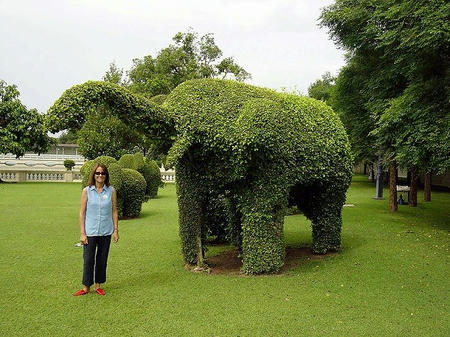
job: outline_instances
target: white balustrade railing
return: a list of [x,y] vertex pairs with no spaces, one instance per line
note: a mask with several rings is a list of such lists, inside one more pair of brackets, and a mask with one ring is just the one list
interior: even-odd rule
[[164,182],[172,183],[175,182],[175,172],[161,172],[161,177]]
[[[0,167],[0,179],[6,182],[22,182],[26,181],[31,182],[74,182],[81,181],[82,177],[80,173],[75,171],[53,170],[55,171],[50,170],[42,171],[35,170],[1,171]],[[170,183],[175,183],[175,173],[172,169],[171,171],[161,171],[161,178],[163,182]]]
[[[80,155],[56,154],[40,154],[40,155],[32,153],[28,153],[23,156],[19,157],[20,160],[24,159],[45,160],[59,160],[63,161],[67,159],[70,159],[76,161],[85,161],[84,157]],[[15,155],[13,154],[0,154],[0,159],[17,159]]]
[[0,172],[0,179],[4,181],[11,182],[17,181],[17,173],[13,172]]
[[36,173],[32,172],[34,173],[27,173],[26,176],[26,181],[31,181],[29,182],[38,181],[43,181],[52,182],[59,181],[64,182],[65,180],[65,174],[61,173],[57,173],[41,172]]

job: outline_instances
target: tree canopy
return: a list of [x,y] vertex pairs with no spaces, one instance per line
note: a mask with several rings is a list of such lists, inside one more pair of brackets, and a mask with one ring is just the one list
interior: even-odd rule
[[412,1],[402,0],[372,1],[356,2],[352,0],[337,0],[335,3],[325,8],[320,18],[322,26],[327,27],[333,40],[341,47],[348,51],[348,64],[341,72],[337,80],[336,94],[341,115],[352,123],[366,119],[366,123],[354,126],[359,130],[354,132],[362,142],[360,148],[369,157],[374,151],[369,149],[363,138],[370,139],[378,153],[383,154],[386,158],[395,159],[402,165],[406,167],[416,166],[427,170],[441,171],[450,166],[449,119],[448,115],[450,98],[449,82],[450,46],[450,2],[442,0],[431,1],[425,0]]
[[322,78],[317,80],[308,87],[308,96],[319,100],[323,101],[332,107],[332,101],[331,103],[332,95],[332,90],[333,90],[336,78],[332,76],[330,72],[326,72],[322,77]]
[[244,81],[252,76],[242,67],[238,65],[232,57],[221,58],[223,54],[221,49],[216,45],[213,33],[207,34],[200,37],[194,30],[189,30],[185,33],[178,32],[172,39],[174,43],[159,51],[156,57],[150,55],[139,58],[133,60],[133,65],[131,69],[128,73],[129,79],[129,88],[131,91],[144,94],[148,96],[154,96],[160,94],[168,94],[177,86],[186,80],[204,78],[212,78],[219,77],[223,79],[230,76],[239,81]]
[[46,129],[44,125],[44,117],[35,109],[28,110],[21,102],[19,98],[20,93],[15,85],[9,85],[4,81],[0,79],[0,153],[11,153],[19,157],[24,155],[26,151],[32,151],[36,153],[46,152],[52,143],[51,139],[47,135]]

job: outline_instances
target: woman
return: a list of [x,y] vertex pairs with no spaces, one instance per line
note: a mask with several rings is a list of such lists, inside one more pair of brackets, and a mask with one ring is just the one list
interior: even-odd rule
[[84,250],[83,255],[84,260],[83,277],[82,282],[84,287],[72,295],[77,296],[84,295],[90,292],[90,288],[94,283],[94,265],[95,267],[95,284],[94,288],[97,294],[102,295],[106,295],[100,285],[106,281],[106,271],[108,254],[112,235],[113,242],[117,243],[119,239],[118,230],[117,196],[116,191],[109,183],[109,174],[105,165],[98,163],[94,167],[90,175],[88,186],[83,189],[81,197],[81,203],[79,216],[80,236],[80,241],[83,245]]

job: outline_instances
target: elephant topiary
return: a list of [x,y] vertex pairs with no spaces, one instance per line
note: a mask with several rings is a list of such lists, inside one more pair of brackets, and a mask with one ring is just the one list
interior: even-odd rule
[[181,84],[169,96],[163,106],[173,115],[178,136],[169,154],[170,161],[176,166],[180,230],[184,257],[187,263],[201,265],[203,261],[203,243],[207,216],[205,212],[212,195],[226,196],[229,211],[228,218],[242,249],[243,269],[246,273],[253,274],[278,271],[284,263],[283,219],[284,211],[290,200],[296,204],[312,222],[313,242],[312,250],[316,253],[323,254],[330,250],[335,251],[340,247],[341,211],[352,174],[352,160],[347,135],[337,115],[325,104],[310,98],[277,92],[232,81],[212,80],[193,80]]
[[[277,272],[284,263],[283,225],[285,209],[290,203],[295,203],[312,222],[313,252],[321,254],[340,248],[341,211],[352,174],[352,160],[347,135],[337,115],[326,104],[310,98],[277,92],[232,81],[205,79],[188,81],[175,88],[160,107],[140,96],[131,95],[125,88],[99,82],[89,82],[66,91],[49,110],[48,119],[52,133],[68,126],[79,127],[85,119],[86,113],[94,104],[107,104],[118,116],[155,137],[165,146],[175,138],[169,154],[169,161],[176,169],[180,232],[184,259],[188,263],[203,266],[205,234],[214,228],[215,222],[226,223],[229,238],[242,249],[243,271],[249,274]],[[214,208],[224,210],[224,216],[215,217],[206,213]]]

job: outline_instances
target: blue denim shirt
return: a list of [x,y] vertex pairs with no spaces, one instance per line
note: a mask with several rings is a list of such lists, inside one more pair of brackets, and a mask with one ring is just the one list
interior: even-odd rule
[[92,185],[85,188],[87,193],[87,202],[85,220],[85,232],[86,236],[104,236],[111,235],[114,230],[114,226],[112,216],[112,199],[113,187],[104,185],[102,192],[98,193],[94,185]]

